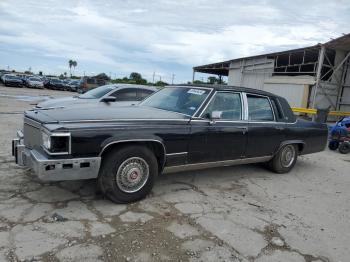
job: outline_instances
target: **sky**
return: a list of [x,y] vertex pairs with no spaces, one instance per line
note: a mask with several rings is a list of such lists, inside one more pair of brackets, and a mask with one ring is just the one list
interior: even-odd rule
[[[307,46],[327,41],[340,36],[344,33],[350,33],[350,0],[322,1],[310,1],[306,0],[280,1],[257,0],[251,1],[215,0],[155,0],[151,1],[139,0],[80,0],[0,0],[0,69],[31,70],[36,73],[41,70],[45,74],[54,74],[69,73],[68,59],[77,60],[78,65],[75,70],[75,75],[93,75],[104,72],[114,78],[127,76],[132,72],[138,72],[151,82],[155,72],[155,80],[161,79],[167,82],[182,83],[192,80],[192,67],[247,56]],[[208,75],[198,74],[196,78],[205,79]]]

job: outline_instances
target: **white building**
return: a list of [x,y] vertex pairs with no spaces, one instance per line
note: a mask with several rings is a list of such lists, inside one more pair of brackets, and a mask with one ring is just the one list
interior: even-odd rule
[[350,34],[348,34],[325,43],[303,48],[248,57],[239,58],[217,63],[193,67],[193,80],[196,72],[215,74],[219,76],[228,76],[228,85],[241,86],[265,90],[277,94],[286,98],[293,107],[324,108],[331,107],[331,110],[350,111]]

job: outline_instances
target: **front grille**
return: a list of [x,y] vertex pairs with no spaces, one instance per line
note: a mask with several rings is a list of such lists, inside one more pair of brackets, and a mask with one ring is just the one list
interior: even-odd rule
[[40,147],[42,143],[42,138],[40,128],[41,124],[37,122],[26,117],[24,119],[23,136],[24,134],[24,144],[27,148],[31,149]]

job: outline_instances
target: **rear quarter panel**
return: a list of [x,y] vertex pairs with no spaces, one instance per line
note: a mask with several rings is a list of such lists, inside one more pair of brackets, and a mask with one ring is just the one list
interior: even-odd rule
[[327,142],[328,133],[328,129],[327,125],[323,123],[319,123],[298,119],[295,123],[287,124],[286,131],[286,140],[299,140],[304,142],[303,148],[300,154],[307,154],[319,152],[324,150],[326,146]]

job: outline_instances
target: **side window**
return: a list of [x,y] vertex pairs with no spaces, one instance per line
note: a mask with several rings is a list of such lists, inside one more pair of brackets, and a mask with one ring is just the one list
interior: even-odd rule
[[274,118],[272,109],[268,98],[264,97],[257,96],[251,95],[247,95],[248,104],[249,120],[254,121],[274,121]]
[[135,101],[137,100],[136,93],[136,89],[133,89],[128,88],[124,89],[118,90],[110,95],[116,97],[116,101]]
[[144,89],[139,89],[137,92],[137,100],[140,101],[144,99],[149,96],[149,95],[153,93],[153,91]]
[[230,120],[234,121],[241,120],[242,111],[241,102],[241,98],[239,93],[223,92],[217,92],[204,112],[202,116],[206,118],[209,118],[211,113],[214,111],[218,111],[222,112],[221,117],[222,120]]

